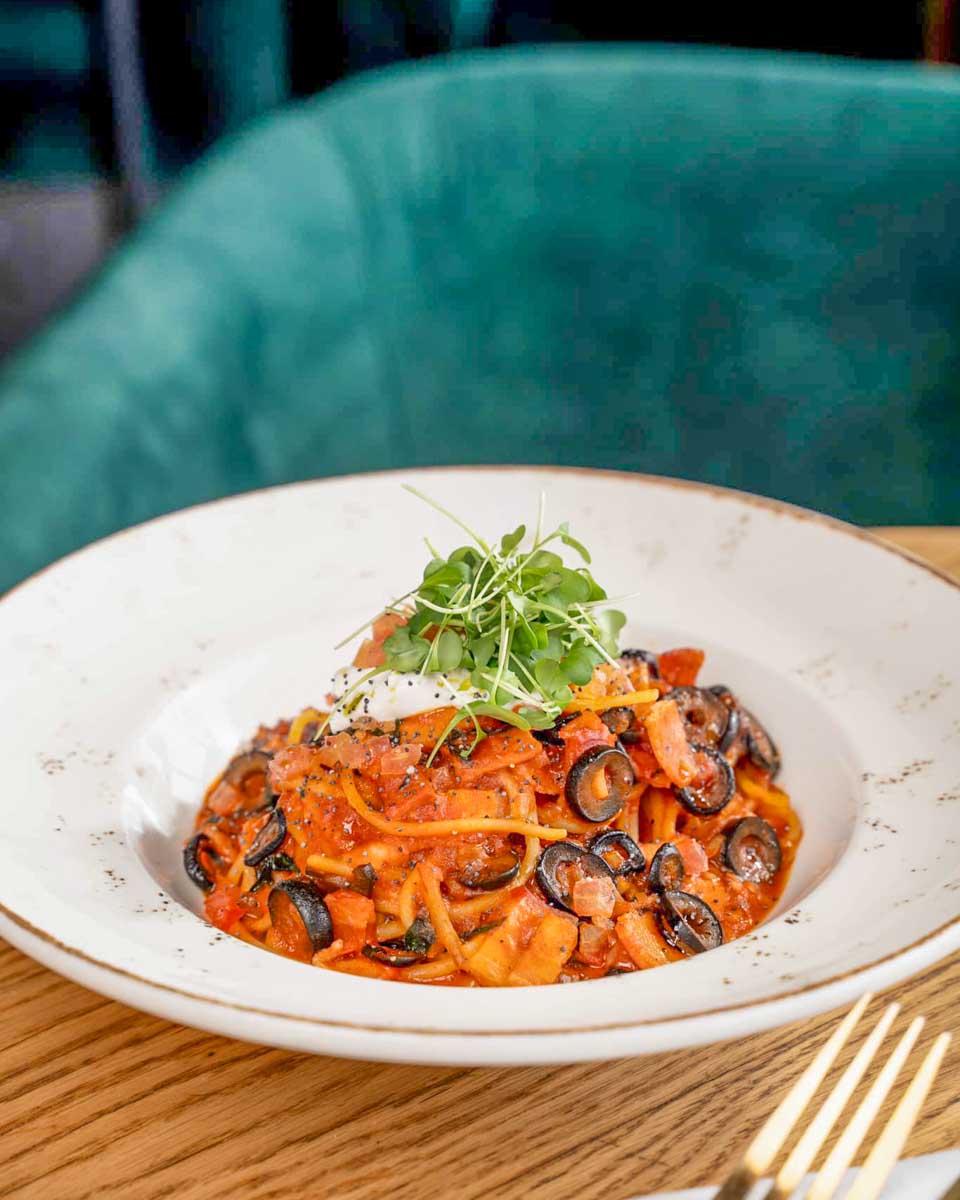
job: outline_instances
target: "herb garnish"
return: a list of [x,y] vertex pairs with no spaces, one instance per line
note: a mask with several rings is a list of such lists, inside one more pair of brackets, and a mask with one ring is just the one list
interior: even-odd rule
[[[522,524],[493,546],[453,514],[411,486],[404,488],[460,526],[473,540],[443,557],[427,542],[431,555],[420,583],[386,609],[410,618],[384,642],[385,665],[369,670],[340,701],[340,710],[347,711],[352,697],[370,678],[388,671],[412,673],[467,671],[471,685],[486,694],[487,700],[474,701],[459,709],[437,746],[464,720],[473,720],[476,737],[464,756],[469,755],[484,735],[476,718],[487,715],[522,729],[548,729],[574,697],[570,685],[586,685],[601,662],[614,663],[625,614],[603,606],[608,595],[590,574],[590,554],[563,523],[548,533],[543,532],[544,499],[542,495],[531,547],[521,550],[527,531]],[[571,569],[549,545],[558,543],[574,551],[586,564]],[[366,624],[338,645],[342,646],[367,628]]]

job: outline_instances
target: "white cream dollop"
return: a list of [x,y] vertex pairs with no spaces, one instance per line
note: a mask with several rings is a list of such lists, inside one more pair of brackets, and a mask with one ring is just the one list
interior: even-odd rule
[[374,676],[358,686],[359,681],[369,672],[366,668],[346,667],[337,671],[333,677],[330,692],[334,698],[328,728],[334,733],[342,731],[361,718],[367,717],[379,722],[389,722],[438,707],[463,707],[471,702],[488,700],[488,694],[471,686],[469,672],[462,669],[428,674],[388,672]]

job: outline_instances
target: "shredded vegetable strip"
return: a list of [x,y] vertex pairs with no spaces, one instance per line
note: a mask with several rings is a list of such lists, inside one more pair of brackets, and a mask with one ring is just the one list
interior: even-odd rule
[[503,903],[504,895],[510,888],[505,888],[500,890],[491,892],[462,901],[455,901],[450,904],[449,909],[451,916],[458,918],[483,914]]
[[308,707],[301,712],[295,719],[291,725],[288,736],[287,741],[289,745],[294,745],[299,744],[304,730],[309,723],[313,721],[318,721],[322,719],[322,715],[316,708]]
[[426,981],[443,978],[454,973],[458,968],[458,964],[450,954],[446,954],[429,962],[418,964],[402,969],[403,978],[407,980]]
[[344,877],[349,880],[352,876],[354,868],[344,861],[323,855],[310,855],[307,861],[307,870],[317,874],[326,874]]
[[400,920],[394,919],[377,924],[377,941],[382,942],[403,936],[407,928]]
[[502,818],[467,818],[422,822],[397,822],[385,818],[367,805],[359,794],[351,769],[345,768],[340,776],[340,782],[348,803],[362,818],[379,831],[401,837],[415,838],[424,837],[444,837],[459,833],[511,833],[526,837],[539,837],[548,841],[558,841],[563,839],[567,832],[565,828],[536,826],[528,822]]
[[401,889],[398,899],[398,909],[400,923],[403,927],[404,932],[412,925],[417,915],[416,896],[418,889],[418,876],[416,871],[411,871],[407,877]]
[[626,707],[655,703],[660,697],[660,692],[656,690],[643,690],[620,695],[609,695],[597,698],[582,696],[575,697],[566,707],[566,711],[586,711],[600,712],[617,707]]
[[422,862],[416,867],[423,890],[425,904],[432,923],[439,939],[456,963],[461,967],[466,961],[460,941],[443,900],[438,880],[433,868],[429,864]]

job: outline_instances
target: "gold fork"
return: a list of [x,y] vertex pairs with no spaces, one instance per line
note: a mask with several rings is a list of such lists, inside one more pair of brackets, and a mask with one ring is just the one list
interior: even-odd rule
[[[742,1200],[760,1178],[769,1172],[780,1151],[873,997],[867,993],[856,1003],[792,1087],[751,1142],[739,1164],[716,1194],[715,1200]],[[803,1179],[877,1053],[898,1014],[899,1004],[889,1004],[794,1146],[764,1196],[764,1200],[787,1200]],[[943,1033],[934,1040],[879,1136],[844,1200],[877,1200],[915,1123],[951,1040],[951,1034]],[[925,1022],[920,1016],[910,1023],[857,1107],[806,1193],[806,1200],[831,1200],[916,1042]]]

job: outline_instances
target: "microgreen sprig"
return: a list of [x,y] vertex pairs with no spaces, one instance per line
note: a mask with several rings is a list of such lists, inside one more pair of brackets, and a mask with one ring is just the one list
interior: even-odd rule
[[[563,523],[548,533],[543,532],[544,505],[542,496],[531,546],[522,550],[527,528],[523,524],[491,545],[456,516],[413,487],[405,487],[410,492],[462,528],[472,540],[443,557],[427,542],[432,556],[419,583],[387,609],[410,618],[384,641],[385,665],[374,672],[468,672],[471,684],[486,697],[461,708],[442,741],[465,719],[472,719],[477,733],[469,754],[483,735],[476,718],[484,714],[521,728],[549,728],[572,699],[571,685],[586,685],[600,662],[614,662],[618,651],[618,635],[626,620],[622,612],[602,607],[608,596],[589,571],[590,554]],[[576,553],[584,564],[571,569],[548,545],[558,542]]]

